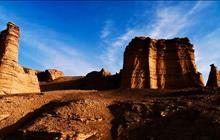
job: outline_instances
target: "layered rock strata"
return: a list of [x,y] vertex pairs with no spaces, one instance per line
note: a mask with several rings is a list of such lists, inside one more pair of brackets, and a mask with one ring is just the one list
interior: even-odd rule
[[196,66],[193,46],[190,42],[188,38],[176,38],[167,40],[163,39],[158,40],[147,37],[135,37],[129,44],[126,48],[124,54],[124,59],[123,68],[121,71],[121,87],[128,88],[139,88],[162,89],[167,89],[188,88],[199,87],[203,86],[203,79],[201,73],[198,72]]
[[25,93],[31,93],[40,92],[40,90],[38,80],[35,71],[30,69],[24,68],[18,64],[18,53],[19,35],[20,37],[19,28],[14,24],[9,22],[7,25],[7,29],[1,32],[0,35],[0,94],[4,94]]
[[47,69],[49,70],[41,71],[37,72],[37,76],[39,81],[52,81],[56,79],[60,78],[64,76],[64,73],[61,71],[54,69]]
[[211,66],[211,70],[210,71],[208,80],[206,86],[209,87],[213,87],[211,88],[216,87],[220,87],[220,72],[214,64],[209,65]]

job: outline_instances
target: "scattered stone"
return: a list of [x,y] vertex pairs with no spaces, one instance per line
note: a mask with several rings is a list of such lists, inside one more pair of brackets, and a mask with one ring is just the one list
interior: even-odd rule
[[163,111],[159,114],[163,117],[165,117],[169,114],[165,111]]
[[11,115],[9,114],[3,114],[1,115],[0,116],[0,121],[1,121],[9,117]]
[[75,140],[84,140],[88,139],[93,136],[95,136],[96,133],[95,132],[92,132],[88,133],[84,134],[86,133],[78,133],[75,138]]

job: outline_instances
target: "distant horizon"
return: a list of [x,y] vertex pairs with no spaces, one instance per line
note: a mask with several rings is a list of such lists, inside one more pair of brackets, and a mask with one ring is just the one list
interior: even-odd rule
[[184,1],[180,2],[174,1],[136,1],[104,2],[100,1],[92,2],[85,2],[68,1],[64,2],[58,1],[51,2],[35,1],[26,1],[14,2],[0,1],[0,31],[6,29],[6,24],[10,21],[19,26],[21,33],[19,47],[19,63],[23,66],[39,70],[51,69],[57,69],[63,71],[68,76],[78,76],[85,75],[89,72],[94,71],[99,71],[103,68],[109,71],[113,74],[120,71],[122,67],[124,50],[133,37],[140,36],[144,36],[156,39],[169,39],[177,37],[181,38],[188,37],[190,41],[194,46],[196,57],[196,64],[199,72],[201,72],[204,78],[204,82],[206,83],[210,69],[210,64],[215,64],[217,67],[220,66],[220,50],[218,44],[220,44],[220,2],[216,1]]

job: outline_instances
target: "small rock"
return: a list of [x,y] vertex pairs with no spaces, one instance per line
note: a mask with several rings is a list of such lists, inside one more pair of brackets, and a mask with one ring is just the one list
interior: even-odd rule
[[11,115],[9,114],[3,114],[1,115],[0,116],[0,121],[1,121],[9,117]]
[[169,114],[167,112],[163,111],[159,114],[163,117],[165,117]]

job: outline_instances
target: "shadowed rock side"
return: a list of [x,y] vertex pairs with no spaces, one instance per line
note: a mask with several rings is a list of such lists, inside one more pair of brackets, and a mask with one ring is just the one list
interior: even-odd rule
[[188,38],[176,38],[167,40],[163,39],[158,40],[152,39],[148,37],[135,37],[129,44],[126,48],[124,55],[124,61],[123,68],[121,71],[121,87],[126,88],[140,88],[163,89],[173,89],[195,87],[203,87],[203,79],[201,73],[198,72],[196,66],[193,46],[190,42]]
[[209,65],[211,66],[211,71],[210,69],[209,77],[207,83],[207,85],[205,86],[213,88],[214,87],[220,87],[220,72],[214,64]]
[[220,136],[219,131],[220,125],[216,121],[219,114],[219,110],[211,109],[203,104],[193,104],[191,101],[161,100],[159,102],[155,101],[151,102],[140,102],[134,101],[121,102],[114,104],[109,107],[114,117],[112,121],[113,126],[111,127],[112,139],[117,140],[180,140],[217,140]]
[[120,87],[119,84],[119,76],[118,74],[112,75],[111,74],[111,73],[106,70],[102,69],[100,70],[102,71],[95,71],[88,73],[84,79],[84,86],[81,88],[86,89],[97,89],[97,90],[112,89],[119,88]]
[[52,81],[46,82],[40,82],[40,86],[42,91],[60,90],[69,89],[77,89],[86,90],[90,89],[101,90],[115,89],[120,87],[120,76],[119,74],[111,75],[111,73],[103,69],[100,71],[95,71],[88,73],[85,77],[81,76],[69,77],[67,76],[61,77]]
[[36,73],[35,71],[30,69],[24,68],[18,64],[18,52],[19,32],[19,27],[18,27],[12,23],[9,22],[7,25],[7,29],[1,32],[0,35],[0,94],[6,94],[23,93],[27,93],[40,92],[39,84],[37,78]]
[[60,77],[64,77],[64,73],[61,71],[54,69],[47,69],[49,70],[41,71],[37,72],[37,76],[39,81],[50,81],[60,78]]

